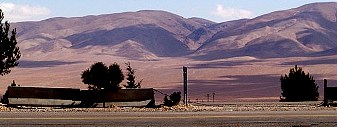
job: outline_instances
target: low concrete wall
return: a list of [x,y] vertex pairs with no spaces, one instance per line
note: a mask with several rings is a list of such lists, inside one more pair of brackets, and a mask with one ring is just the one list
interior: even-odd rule
[[9,105],[13,105],[30,106],[73,106],[80,105],[81,103],[81,101],[68,100],[56,99],[47,99],[29,98],[8,98],[9,103],[10,101]]
[[81,96],[82,100],[84,100],[96,102],[118,102],[137,101],[141,101],[145,100],[154,99],[154,92],[152,88],[150,89],[121,89],[117,91],[101,90],[102,91],[88,90],[82,90],[81,92]]
[[98,91],[94,90],[84,90],[69,88],[55,88],[33,87],[27,87],[9,86],[6,93],[8,100],[8,105],[17,106],[21,105],[30,106],[77,106],[89,104],[92,104],[97,107],[106,107],[114,105],[115,106],[154,106],[154,92],[152,88],[146,89],[121,89],[117,91],[102,90]]
[[66,88],[56,88],[36,87],[25,87],[13,86],[9,86],[6,92],[7,94],[8,101],[8,105],[11,105],[15,106],[19,105],[32,106],[64,106],[79,105],[80,103],[80,98],[79,100],[80,94],[80,89]]
[[152,88],[147,88],[149,89],[121,89],[117,91],[101,90],[102,91],[88,90],[82,90],[81,93],[82,102],[93,103],[97,103],[95,104],[101,103],[105,103],[106,105],[104,106],[113,106],[111,105],[120,106],[154,106],[154,92]]
[[112,102],[98,103],[94,103],[93,107],[112,107],[116,106],[123,107],[144,107],[149,106],[147,107],[152,107],[155,105],[151,103],[153,103],[152,101],[154,100],[146,100],[144,101],[140,101],[124,102]]
[[73,100],[79,100],[80,89],[66,88],[57,88],[39,87],[27,87],[13,86],[9,86],[7,90],[8,98],[33,98],[52,99]]

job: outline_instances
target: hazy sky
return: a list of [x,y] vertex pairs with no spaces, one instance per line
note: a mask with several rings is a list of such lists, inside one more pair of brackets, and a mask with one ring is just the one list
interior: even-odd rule
[[104,14],[125,12],[143,10],[162,10],[171,12],[177,14],[186,18],[195,17],[203,18],[217,22],[223,22],[225,21],[243,18],[253,18],[260,15],[269,13],[273,11],[289,9],[310,3],[319,2],[337,2],[337,0],[0,0],[0,7],[5,14],[5,18],[11,22],[24,21],[41,20],[53,17],[76,17],[88,15],[95,15]]

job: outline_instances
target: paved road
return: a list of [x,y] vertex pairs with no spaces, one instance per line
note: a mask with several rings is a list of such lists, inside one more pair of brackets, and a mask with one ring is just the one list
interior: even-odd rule
[[116,126],[127,127],[144,126],[148,127],[161,126],[211,126],[267,126],[315,126],[330,127],[337,126],[337,111],[310,111],[288,112],[271,112],[266,112],[0,112],[0,126],[53,126],[73,126],[77,127],[106,126]]

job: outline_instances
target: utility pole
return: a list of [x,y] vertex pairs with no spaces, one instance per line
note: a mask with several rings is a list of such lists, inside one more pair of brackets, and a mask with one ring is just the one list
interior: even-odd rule
[[187,89],[187,80],[188,82],[187,75],[187,67],[183,66],[183,75],[184,89],[184,102],[186,106],[188,106],[188,102]]

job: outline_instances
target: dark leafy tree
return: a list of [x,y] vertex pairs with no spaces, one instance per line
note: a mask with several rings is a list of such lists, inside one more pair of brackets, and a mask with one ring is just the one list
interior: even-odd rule
[[19,47],[15,46],[17,45],[16,36],[16,29],[13,29],[10,35],[10,24],[6,21],[3,25],[2,20],[4,19],[4,15],[1,9],[0,10],[0,60],[1,58],[0,67],[0,75],[2,75],[2,76],[11,72],[10,68],[12,68],[18,65],[19,64],[18,62],[19,58],[20,60],[21,54],[19,50]]
[[281,96],[281,101],[317,101],[319,97],[318,87],[314,79],[309,73],[305,74],[301,67],[297,67],[297,65],[295,65],[295,68],[291,68],[289,74],[290,75],[285,75],[280,77],[281,84],[282,94],[281,92],[282,98]]
[[113,64],[108,67],[103,63],[102,62],[98,62],[94,64],[88,69],[84,70],[81,76],[82,80],[83,83],[88,84],[88,89],[93,90],[107,89],[111,90],[115,90],[119,89],[119,84],[124,78],[122,71],[116,63]]
[[165,96],[164,101],[164,105],[167,106],[171,107],[179,104],[179,103],[181,99],[181,92],[176,92],[172,93],[169,97],[168,99],[168,96]]
[[128,62],[127,64],[126,62],[127,69],[126,67],[127,73],[127,79],[126,77],[127,81],[127,85],[123,85],[127,88],[141,88],[141,84],[142,80],[136,83],[135,78],[136,78],[135,73],[135,69],[132,68],[130,62]]
[[111,85],[108,86],[112,87],[109,89],[117,89],[119,88],[119,84],[124,80],[124,76],[122,71],[120,67],[117,63],[113,63],[115,64],[110,65],[108,69],[109,74],[110,82]]
[[108,69],[105,65],[104,63],[100,62],[93,64],[90,68],[86,70],[82,73],[82,78],[81,76],[83,83],[90,85],[88,87],[89,89],[98,90],[106,87],[109,83],[108,73]]

